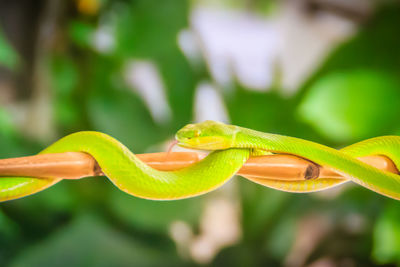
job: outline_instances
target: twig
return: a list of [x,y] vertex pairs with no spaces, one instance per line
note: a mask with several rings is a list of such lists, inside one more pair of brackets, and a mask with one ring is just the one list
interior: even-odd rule
[[[0,176],[25,176],[49,178],[77,179],[87,177],[104,175],[96,161],[93,157],[85,153],[77,152],[65,152],[67,153],[47,154],[17,158],[4,159],[0,160]],[[293,181],[321,178],[346,179],[341,175],[328,167],[319,166],[307,160],[293,155],[280,154],[252,157],[243,165],[237,174],[255,178],[278,180],[289,180]],[[192,152],[172,152],[170,153],[159,153],[139,154],[135,155],[141,160],[156,169],[164,171],[170,171],[179,169],[190,165],[204,158],[207,154]],[[384,156],[369,156],[358,159],[364,162],[379,169],[395,173],[399,173],[393,162],[388,158]]]

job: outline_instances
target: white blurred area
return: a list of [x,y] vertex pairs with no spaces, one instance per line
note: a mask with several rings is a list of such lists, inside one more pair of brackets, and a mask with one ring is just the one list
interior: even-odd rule
[[213,120],[228,123],[229,121],[228,115],[221,95],[217,88],[208,82],[201,82],[196,89],[195,97],[194,110],[195,119],[194,117],[194,122],[201,122],[207,120]]
[[[357,27],[357,21],[361,18],[349,18],[347,12],[352,12],[352,10],[362,10],[362,14],[368,15],[370,8],[370,1],[360,0],[328,0],[304,1],[284,1],[277,18],[278,35],[280,47],[277,55],[280,69],[282,73],[281,90],[290,95],[295,93],[303,83],[324,60],[335,47],[356,33]],[[310,3],[315,3],[314,6]]]
[[113,52],[114,49],[116,44],[115,43],[115,39],[113,35],[115,34],[112,28],[109,26],[102,25],[95,31],[94,32],[91,39],[91,44],[94,50],[98,51],[96,52],[107,54]]
[[126,65],[124,71],[125,82],[131,87],[133,91],[139,95],[147,106],[154,121],[160,124],[168,123],[172,117],[171,110],[167,101],[164,85],[160,74],[158,71],[157,67],[153,62],[144,60],[130,60]]
[[189,59],[198,58],[200,53],[204,59],[215,82],[222,87],[229,87],[236,80],[249,90],[266,91],[277,83],[284,94],[294,94],[304,81],[329,53],[334,47],[354,34],[357,28],[358,18],[349,18],[354,10],[360,10],[361,14],[367,15],[371,8],[371,2],[363,0],[316,0],[312,1],[302,0],[277,2],[276,11],[271,14],[257,14],[250,9],[233,7],[228,5],[215,4],[213,0],[208,2],[198,1],[194,3],[190,18],[190,29],[184,29],[178,38],[180,47]]
[[256,15],[245,11],[237,10],[215,9],[203,6],[194,8],[191,15],[191,28],[198,41],[198,44],[207,63],[212,76],[219,85],[229,86],[236,77],[241,83],[250,89],[257,90],[267,90],[272,81],[273,65],[278,49],[278,44],[277,29],[271,19],[260,17]]
[[198,263],[202,264],[206,264],[212,261],[216,254],[223,248],[227,246],[233,245],[238,242],[241,236],[241,229],[238,202],[223,194],[214,194],[214,196],[208,199],[202,214],[198,234],[194,234],[194,232],[188,224],[182,221],[176,221],[171,224],[169,229],[169,233],[171,237],[176,243],[178,251],[182,257],[192,259]]

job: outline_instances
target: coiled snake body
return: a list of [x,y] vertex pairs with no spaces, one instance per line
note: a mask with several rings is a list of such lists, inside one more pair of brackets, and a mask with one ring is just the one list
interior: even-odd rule
[[[322,166],[328,166],[336,170],[349,180],[320,178],[315,180],[293,181],[262,180],[261,184],[280,190],[294,192],[311,192],[329,188],[348,181],[352,181],[376,192],[400,200],[400,175],[379,170],[360,161],[355,158],[371,155],[384,155],[391,159],[399,170],[400,164],[400,136],[386,136],[369,139],[355,144],[340,150],[333,149],[316,143],[296,138],[260,132],[232,125],[211,121],[206,121],[202,123],[187,125],[177,132],[176,138],[181,146],[194,149],[213,150],[205,159],[191,166],[177,171],[165,172],[153,169],[141,161],[128,149],[122,144],[113,138],[105,134],[97,132],[80,132],[69,135],[56,142],[40,153],[85,152],[93,156],[96,160],[104,173],[118,188],[127,193],[142,198],[162,200],[178,199],[190,197],[206,193],[220,186],[236,173],[251,155],[264,154],[270,152],[292,154],[302,157]],[[15,199],[38,192],[53,185],[61,180],[56,177],[48,178],[22,177],[0,177],[0,201]]]

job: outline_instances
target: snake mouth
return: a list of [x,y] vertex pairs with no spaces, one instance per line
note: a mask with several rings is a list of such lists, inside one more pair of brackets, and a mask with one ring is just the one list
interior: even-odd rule
[[192,142],[194,141],[190,138],[180,138],[178,141],[177,139],[175,144],[181,147],[190,148],[198,148],[199,146],[198,142]]
[[182,137],[177,139],[178,143],[176,144],[182,147],[193,149],[206,150],[216,150],[225,149],[229,148],[225,139],[218,137],[212,136],[214,137],[208,136],[206,137],[198,137],[190,138],[186,137],[182,138]]
[[175,136],[176,141],[174,142],[174,146],[175,145],[186,148],[192,148],[190,149],[196,148],[194,144],[191,144],[191,138],[181,137]]

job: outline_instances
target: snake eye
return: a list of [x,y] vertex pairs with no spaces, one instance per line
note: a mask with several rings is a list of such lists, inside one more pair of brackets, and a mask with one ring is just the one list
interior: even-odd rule
[[197,129],[194,133],[193,137],[199,137],[200,135],[200,131],[198,130]]

